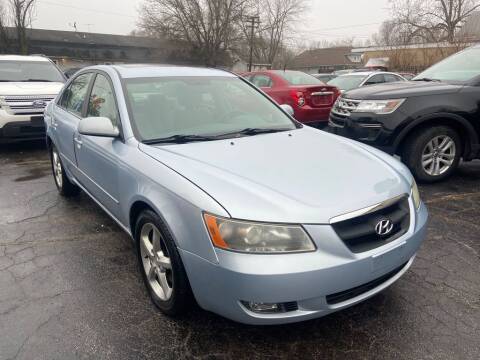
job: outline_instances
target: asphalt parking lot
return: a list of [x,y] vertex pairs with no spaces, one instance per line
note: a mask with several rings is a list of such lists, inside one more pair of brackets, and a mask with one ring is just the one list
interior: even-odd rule
[[423,198],[430,210],[429,234],[411,270],[399,281],[383,293],[357,306],[321,319],[287,326],[255,327],[237,324],[196,308],[182,320],[172,320],[158,312],[148,298],[139,274],[130,239],[84,194],[73,200],[66,200],[58,196],[52,177],[48,157],[41,143],[31,146],[0,146],[0,359],[68,359],[85,358],[116,359],[227,358],[262,359],[266,358],[339,359],[347,358],[404,359],[480,359],[480,162],[464,164],[456,176],[445,183],[421,187]]

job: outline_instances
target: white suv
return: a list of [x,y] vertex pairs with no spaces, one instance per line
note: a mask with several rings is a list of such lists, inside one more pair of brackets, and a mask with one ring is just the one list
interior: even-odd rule
[[64,85],[65,77],[51,60],[42,56],[26,56],[4,55],[0,57],[0,143],[6,143],[24,140],[43,139],[45,135],[45,128],[43,114],[45,106],[56,97]]

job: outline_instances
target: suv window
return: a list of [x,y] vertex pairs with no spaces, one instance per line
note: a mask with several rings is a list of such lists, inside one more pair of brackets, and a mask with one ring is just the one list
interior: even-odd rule
[[116,126],[118,125],[118,111],[113,90],[108,79],[104,75],[98,74],[96,77],[89,99],[89,102],[87,112],[87,117],[105,117],[111,120],[113,125]]
[[66,110],[78,116],[82,116],[82,112],[83,108],[85,102],[89,84],[93,74],[88,72],[87,74],[83,74],[74,79],[62,95],[61,106]]
[[258,87],[272,87],[273,83],[272,84],[272,80],[269,76],[265,75],[255,75],[253,79],[252,83]]
[[385,79],[383,74],[379,74],[372,76],[370,79],[369,78],[365,84],[366,85],[371,85],[383,83],[385,82]]

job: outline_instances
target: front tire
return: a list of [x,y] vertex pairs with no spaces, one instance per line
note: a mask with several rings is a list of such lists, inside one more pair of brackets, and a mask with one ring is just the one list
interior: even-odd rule
[[165,314],[171,316],[176,316],[183,315],[187,310],[191,303],[192,297],[189,282],[181,259],[176,246],[168,229],[158,215],[152,211],[146,210],[140,214],[137,220],[135,230],[135,236],[139,267],[150,296],[154,304]]
[[71,182],[66,175],[64,169],[63,165],[61,161],[60,155],[56,147],[52,144],[50,151],[50,155],[53,175],[56,186],[60,194],[65,197],[70,197],[78,195],[80,191],[80,188]]
[[422,130],[412,135],[405,144],[403,155],[403,159],[414,175],[417,180],[427,183],[431,183],[443,180],[450,176],[454,172],[458,166],[461,158],[462,143],[459,135],[455,130],[447,126],[434,126]]

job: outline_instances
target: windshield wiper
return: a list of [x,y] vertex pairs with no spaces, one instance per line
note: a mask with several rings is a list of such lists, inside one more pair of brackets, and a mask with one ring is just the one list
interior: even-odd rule
[[265,134],[281,132],[293,130],[294,129],[284,128],[277,129],[269,128],[245,128],[245,129],[238,131],[230,133],[222,134],[217,135],[217,137],[224,137],[240,135],[255,136],[253,135]]
[[191,135],[185,135],[177,134],[179,135],[175,135],[168,137],[148,140],[144,140],[143,143],[148,145],[155,144],[162,144],[167,143],[182,144],[190,142],[195,142],[210,141],[217,140],[216,137],[209,136]]
[[417,81],[434,82],[441,82],[441,80],[437,79],[430,78],[424,77],[425,78],[414,79],[411,81]]
[[43,79],[25,79],[27,80],[22,80],[22,82],[52,82],[51,80]]

